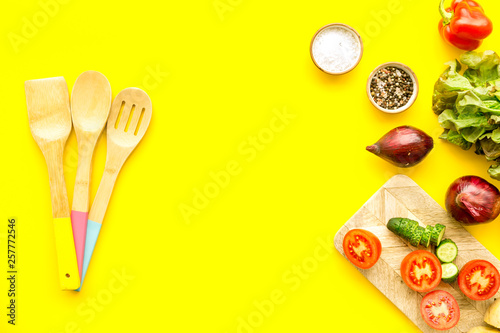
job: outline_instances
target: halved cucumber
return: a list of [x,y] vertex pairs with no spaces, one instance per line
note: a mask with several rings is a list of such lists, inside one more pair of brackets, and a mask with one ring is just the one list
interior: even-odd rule
[[436,224],[434,227],[434,229],[431,234],[431,242],[437,246],[439,246],[440,243],[444,235],[446,228],[444,225],[440,224]]
[[392,218],[388,221],[387,226],[387,228],[391,231],[397,234],[400,234],[398,233],[399,229],[399,226],[401,222],[402,218]]
[[402,237],[408,240],[410,240],[413,235],[414,230],[418,227],[418,222],[412,220],[408,220],[408,222],[405,228],[402,232]]
[[456,244],[450,239],[444,239],[437,248],[436,251],[436,255],[441,262],[444,263],[450,263],[455,260],[458,254],[458,248]]
[[420,226],[417,226],[417,227],[413,233],[412,237],[410,239],[410,244],[413,246],[418,246],[425,230],[426,229]]
[[459,274],[459,271],[457,266],[453,263],[443,263],[442,266],[442,281],[445,282],[450,283],[454,282],[457,278]]
[[401,236],[402,234],[402,230],[406,227],[407,221],[407,219],[403,218],[391,218],[388,222],[386,227],[397,235]]
[[429,225],[427,225],[423,235],[419,243],[425,247],[429,247],[431,240],[431,235],[434,228],[433,226]]

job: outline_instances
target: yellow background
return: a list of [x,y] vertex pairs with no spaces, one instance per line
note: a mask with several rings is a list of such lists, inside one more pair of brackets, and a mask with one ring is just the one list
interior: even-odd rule
[[[382,184],[400,171],[410,176],[443,206],[446,187],[455,179],[468,173],[488,178],[486,159],[437,140],[441,131],[430,106],[433,84],[444,68],[443,63],[459,56],[460,51],[444,44],[437,33],[437,0],[306,1],[302,2],[253,0],[155,1],[97,1],[65,0],[45,14],[38,0],[8,2],[0,27],[2,54],[2,107],[0,201],[0,249],[4,252],[8,217],[18,218],[18,315],[16,328],[6,324],[7,280],[0,281],[0,332],[224,332],[418,332],[417,328],[335,250],[328,255],[320,240],[332,247],[333,235]],[[29,131],[23,83],[29,79],[65,76],[70,91],[79,73],[92,69],[104,73],[111,83],[114,95],[128,86],[140,86],[150,94],[154,109],[149,131],[120,173],[82,293],[58,291],[49,187],[45,162]],[[338,21],[355,27],[366,38],[363,59],[355,70],[337,78],[317,70],[309,56],[309,41],[319,26]],[[418,76],[421,91],[413,107],[400,115],[385,115],[370,105],[365,92],[366,79],[373,68],[386,61],[400,61],[410,66]],[[364,150],[393,127],[409,123],[431,134],[436,146],[423,163],[409,170],[399,170]],[[181,204],[191,205],[196,192],[212,182],[210,173],[224,170],[230,161],[236,161],[241,169],[188,224],[180,211]],[[296,116],[251,158],[237,149],[268,128],[276,110]],[[495,255],[500,256],[499,222],[468,229]],[[65,171],[70,203],[76,169],[76,138],[72,132],[66,148]],[[106,142],[102,135],[95,153],[91,193],[94,197],[105,162]],[[494,22],[500,22],[500,2],[492,0],[481,1]],[[498,50],[500,36],[497,29],[480,48]],[[124,271],[132,278],[121,285],[114,277]],[[36,22],[39,27],[22,37],[27,22]],[[298,275],[294,270],[305,265],[310,273]],[[25,38],[20,44],[11,44],[13,36]],[[255,326],[240,328],[242,320]],[[256,304],[265,304],[259,316]],[[0,265],[5,272],[6,252]]]

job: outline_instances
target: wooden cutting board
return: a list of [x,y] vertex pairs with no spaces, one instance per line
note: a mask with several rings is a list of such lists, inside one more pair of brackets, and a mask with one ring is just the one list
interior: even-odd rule
[[[400,273],[400,266],[403,259],[410,252],[417,249],[393,233],[386,228],[386,222],[393,217],[404,217],[418,221],[420,225],[424,227],[429,224],[433,225],[440,223],[446,226],[445,238],[450,238],[457,244],[459,251],[455,264],[461,269],[468,261],[475,259],[485,259],[500,269],[500,261],[495,257],[482,245],[460,224],[449,216],[446,211],[412,180],[404,175],[396,175],[385,184],[343,225],[336,235],[334,240],[335,248],[343,255],[342,241],[346,233],[351,229],[362,228],[371,231],[380,239],[383,249],[380,259],[371,269],[365,270],[358,269],[366,278],[390,300],[423,332],[439,332],[426,325],[420,314],[420,304],[423,297],[426,293],[419,293],[412,290],[403,282]],[[460,311],[460,319],[459,324],[447,332],[467,332],[470,328],[484,324],[483,318],[486,311],[496,298],[500,298],[500,293],[496,294],[494,298],[486,301],[474,301],[469,299],[460,291],[457,282],[450,284],[441,282],[437,289],[447,291],[455,297],[459,305]],[[434,252],[432,245],[428,250]],[[418,249],[426,249],[420,245]]]

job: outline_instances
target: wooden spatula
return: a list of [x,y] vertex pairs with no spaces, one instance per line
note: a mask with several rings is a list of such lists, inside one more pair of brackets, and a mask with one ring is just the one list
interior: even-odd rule
[[53,217],[59,273],[60,286],[62,290],[75,290],[80,284],[80,278],[77,263],[70,217],[70,212],[63,171],[63,153],[65,144],[71,130],[72,125],[67,84],[62,77],[25,81],[25,90],[30,129],[33,137],[44,155],[48,169],[52,204]]
[[95,146],[108,118],[110,110],[112,96],[110,84],[105,76],[98,72],[94,71],[86,71],[78,77],[73,88],[71,103],[71,113],[78,143],[78,164],[75,183],[72,209],[71,216],[75,246],[80,277],[82,273],[84,251],[88,216],[89,206],[89,191],[92,157]]
[[117,176],[122,166],[128,157],[143,137],[149,125],[152,114],[152,105],[149,97],[143,90],[136,88],[128,88],[121,91],[116,97],[112,105],[107,125],[107,155],[104,172],[95,198],[89,214],[87,229],[82,278],[82,285],[84,280],[102,224],[103,220]]

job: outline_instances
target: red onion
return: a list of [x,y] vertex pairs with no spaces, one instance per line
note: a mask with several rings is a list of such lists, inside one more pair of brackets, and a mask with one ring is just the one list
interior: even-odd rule
[[401,126],[391,130],[381,138],[378,142],[373,145],[365,147],[367,150],[387,161],[401,168],[411,167],[422,161],[433,148],[433,139],[422,131],[410,126]]
[[446,194],[445,204],[448,211],[456,220],[465,224],[478,224],[491,222],[500,214],[500,193],[498,189],[487,181],[480,177],[474,176],[464,176],[454,181],[450,186]]

